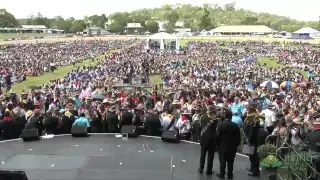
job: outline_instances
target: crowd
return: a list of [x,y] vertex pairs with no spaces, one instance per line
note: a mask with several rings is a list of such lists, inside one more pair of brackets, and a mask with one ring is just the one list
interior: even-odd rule
[[[111,50],[117,49],[121,49],[131,44],[132,44],[133,40],[125,41],[116,40],[114,41],[109,41],[95,40],[89,41],[75,40],[77,41],[72,41],[49,43],[37,43],[29,44],[25,43],[19,44],[1,45],[0,50],[0,70],[2,79],[6,79],[7,76],[10,77],[12,83],[17,82],[23,81],[29,76],[38,76],[49,70],[54,70],[58,66],[65,66],[74,64],[80,61],[94,57],[105,53]],[[4,81],[2,84],[7,85],[8,83]]]
[[[24,92],[19,96],[11,90],[10,96],[1,96],[0,103],[2,139],[18,138],[23,128],[38,128],[40,133],[44,130],[49,134],[70,134],[72,126],[86,126],[90,132],[99,133],[105,132],[114,133],[119,132],[123,125],[136,125],[140,133],[159,137],[165,129],[177,130],[182,139],[202,143],[202,151],[199,172],[203,172],[205,152],[209,153],[207,173],[211,175],[214,146],[219,145],[221,152],[227,151],[227,155],[222,159],[232,165],[236,151],[241,151],[243,144],[249,144],[256,149],[250,156],[251,166],[248,170],[250,176],[259,176],[259,158],[257,154],[257,147],[264,143],[265,136],[272,135],[277,136],[277,147],[284,146],[291,143],[295,148],[299,148],[302,142],[307,142],[308,149],[319,152],[317,141],[320,135],[320,108],[319,91],[316,85],[318,69],[318,65],[307,67],[314,78],[308,78],[294,69],[306,62],[318,63],[320,59],[316,52],[296,45],[247,41],[249,42],[188,42],[183,52],[150,50],[146,51],[143,43],[138,43],[126,49],[111,55],[107,54],[110,42],[97,41],[91,43],[75,42],[68,44],[19,45],[28,49],[28,46],[39,46],[46,50],[25,51],[27,55],[21,53],[13,54],[14,47],[2,52],[2,63],[9,62],[25,63],[25,60],[43,56],[38,61],[40,66],[44,66],[45,62],[53,61],[60,65],[67,64],[72,57],[79,58],[83,54],[83,50],[88,48],[95,53],[105,54],[104,58],[94,67],[81,67],[71,71],[64,78],[51,80],[50,83],[38,89]],[[151,89],[144,89],[139,86],[128,90],[117,86],[124,78],[141,79],[146,72],[146,61],[149,74],[161,76],[162,83],[155,83]],[[213,124],[217,122],[211,132],[218,130],[220,140],[204,142],[202,135],[207,124]],[[282,69],[270,68],[257,62],[257,57],[268,57],[288,67]],[[228,127],[232,127],[237,136],[237,126],[239,129],[239,141],[232,135],[228,135]],[[133,42],[125,42],[117,41],[113,48],[123,47]],[[221,170],[219,177],[225,177],[225,163],[222,163]],[[228,165],[228,177],[232,178],[232,166]],[[209,133],[208,139],[216,139],[215,133]],[[287,51],[289,47],[298,47],[294,52]],[[233,151],[222,150],[222,147],[236,149]],[[48,52],[51,45],[57,49]],[[221,138],[231,142],[226,144]],[[13,57],[17,61],[10,61]]]

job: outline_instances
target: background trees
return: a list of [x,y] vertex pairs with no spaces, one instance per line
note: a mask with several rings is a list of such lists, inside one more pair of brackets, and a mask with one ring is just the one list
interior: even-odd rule
[[164,26],[168,32],[173,32],[174,28],[176,28],[176,22],[181,21],[184,28],[190,28],[194,31],[198,30],[200,31],[204,29],[208,30],[223,25],[265,25],[279,31],[288,31],[292,32],[307,26],[320,30],[320,23],[317,21],[300,21],[277,15],[266,13],[259,13],[248,10],[235,8],[235,3],[228,3],[221,6],[217,4],[205,4],[201,7],[188,4],[165,5],[154,9],[141,9],[130,12],[121,12],[113,13],[108,18],[105,14],[99,15],[86,16],[82,19],[66,18],[59,16],[52,18],[43,17],[40,12],[35,15],[31,15],[26,19],[17,19],[11,14],[4,9],[0,9],[0,27],[15,27],[26,24],[31,25],[44,25],[50,28],[54,28],[61,29],[68,33],[81,31],[88,27],[94,26],[104,28],[105,28],[108,23],[108,31],[113,32],[123,32],[123,28],[129,23],[139,23],[144,27],[146,31],[153,33],[157,32],[159,28],[157,21],[162,21],[166,22]]

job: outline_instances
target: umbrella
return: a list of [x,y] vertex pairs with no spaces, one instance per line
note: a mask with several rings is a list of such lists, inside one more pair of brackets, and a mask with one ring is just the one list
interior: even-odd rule
[[104,95],[100,94],[96,94],[92,96],[93,99],[97,99],[102,100],[105,98]]
[[279,86],[276,82],[272,81],[266,81],[262,83],[261,82],[260,87],[273,88],[274,89],[279,88]]
[[296,87],[296,83],[295,83],[291,81],[285,81],[281,83],[280,86],[280,87],[284,87],[288,88],[291,87],[295,88]]

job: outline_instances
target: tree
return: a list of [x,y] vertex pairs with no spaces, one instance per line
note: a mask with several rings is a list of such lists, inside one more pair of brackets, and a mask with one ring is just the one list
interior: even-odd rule
[[145,26],[145,27],[147,30],[148,31],[151,33],[157,33],[159,30],[159,26],[158,22],[152,21],[148,21]]
[[123,32],[124,26],[125,28],[130,19],[129,16],[130,14],[126,12],[117,12],[119,13],[115,13],[110,16],[109,19],[112,23],[108,26],[108,29],[109,31],[114,33]]
[[241,24],[246,25],[253,25],[257,24],[258,20],[258,18],[254,17],[246,17],[241,23]]
[[80,32],[82,32],[86,27],[84,20],[75,20],[77,21],[73,21],[72,24],[72,25],[69,31],[73,33]]
[[10,13],[5,9],[0,9],[0,27],[14,27],[18,26],[18,22],[16,18]]
[[199,28],[202,30],[204,29],[206,30],[210,30],[211,28],[211,24],[210,13],[208,9],[208,7],[204,7],[203,10],[203,14],[200,20]]
[[179,15],[176,9],[168,9],[165,15],[165,17],[167,21],[164,26],[167,32],[169,33],[173,33],[175,28],[176,22],[178,21],[179,17]]

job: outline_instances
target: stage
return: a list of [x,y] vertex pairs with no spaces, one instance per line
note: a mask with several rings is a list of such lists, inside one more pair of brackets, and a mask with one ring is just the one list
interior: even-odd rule
[[[194,143],[184,142],[177,144],[164,143],[158,138],[142,136],[135,139],[131,139],[124,141],[113,134],[98,134],[85,138],[73,138],[69,135],[56,136],[51,139],[44,139],[34,142],[24,142],[21,140],[13,140],[4,142],[0,142],[0,169],[5,170],[24,170],[30,180],[116,180],[197,180],[218,179],[214,173],[212,176],[200,175],[197,173],[200,149],[199,145]],[[259,178],[248,177],[245,168],[249,166],[249,159],[242,155],[237,155],[234,167],[234,180],[254,180]],[[219,172],[218,154],[214,161],[214,171]]]

